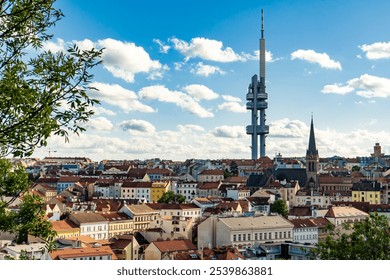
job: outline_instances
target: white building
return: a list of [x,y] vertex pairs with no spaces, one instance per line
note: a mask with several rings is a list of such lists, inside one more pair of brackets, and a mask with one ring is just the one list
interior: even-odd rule
[[187,202],[189,202],[196,198],[197,192],[197,186],[198,182],[196,181],[180,181],[178,182],[177,183],[177,189],[176,193],[181,195],[185,197]]
[[252,247],[256,243],[279,242],[292,241],[293,237],[293,229],[294,225],[289,221],[279,215],[275,216],[239,217],[223,217],[211,216],[198,226],[198,248],[213,246],[214,247],[227,245],[238,246],[240,245],[246,248]]
[[20,259],[21,255],[23,254],[29,259],[39,260],[43,260],[47,259],[47,253],[48,253],[44,243],[31,243],[29,244],[18,244],[12,245],[10,244],[2,248],[2,249],[6,254],[12,258],[17,260]]
[[309,219],[293,219],[289,221],[294,224],[293,235],[293,241],[295,242],[304,243],[317,244],[318,242],[318,226],[317,226]]
[[80,236],[89,236],[97,240],[108,239],[108,232],[109,228],[108,226],[108,222],[102,215],[95,213],[74,212],[68,218],[77,225],[80,229]]

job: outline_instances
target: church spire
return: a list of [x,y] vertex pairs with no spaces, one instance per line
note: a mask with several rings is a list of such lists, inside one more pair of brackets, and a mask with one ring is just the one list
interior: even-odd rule
[[306,175],[307,177],[306,188],[311,190],[318,191],[319,189],[319,180],[318,176],[319,164],[319,156],[318,151],[316,147],[314,130],[313,117],[312,115],[311,120],[311,125],[310,130],[309,143],[306,155]]
[[312,156],[316,156],[318,155],[318,151],[316,147],[315,139],[314,128],[313,119],[313,115],[311,118],[311,125],[310,130],[309,143],[307,151],[307,156],[311,155]]

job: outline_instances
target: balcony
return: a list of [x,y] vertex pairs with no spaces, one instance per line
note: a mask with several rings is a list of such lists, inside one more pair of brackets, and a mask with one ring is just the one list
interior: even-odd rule
[[254,95],[252,94],[254,93],[247,93],[246,98],[246,100],[253,100]]
[[247,110],[251,110],[255,107],[254,106],[253,102],[247,102],[246,106]]

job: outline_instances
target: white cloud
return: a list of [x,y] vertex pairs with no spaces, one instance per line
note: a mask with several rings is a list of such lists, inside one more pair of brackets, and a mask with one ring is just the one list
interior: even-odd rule
[[108,104],[121,108],[124,112],[128,113],[129,112],[136,111],[148,113],[155,112],[153,108],[147,105],[143,104],[138,100],[138,96],[132,91],[124,88],[119,85],[115,84],[109,84],[94,82],[89,85],[98,89],[98,91],[92,89],[90,92],[93,97]]
[[[107,70],[115,77],[120,78],[127,82],[132,83],[135,81],[135,75],[139,73],[144,73],[148,74],[148,78],[153,80],[162,78],[164,72],[170,69],[167,65],[163,65],[157,60],[152,60],[143,47],[137,46],[131,42],[125,42],[109,38],[100,40],[96,42],[86,39],[79,41],[66,42],[59,38],[56,42],[50,41],[43,43],[43,50],[50,50],[53,52],[64,51],[71,45],[76,44],[81,50],[88,50],[94,48],[99,49],[103,48],[102,59],[102,65]],[[168,51],[167,46],[164,46],[164,50]]]
[[321,92],[326,94],[328,93],[332,93],[337,94],[344,95],[353,91],[355,89],[348,85],[343,86],[342,84],[333,84],[331,85],[325,85],[322,90]]
[[130,120],[124,121],[119,124],[119,127],[125,131],[126,131],[133,132],[131,131],[150,133],[154,133],[156,130],[154,126],[150,123],[143,120],[134,119]]
[[139,96],[144,99],[155,100],[162,102],[171,103],[175,104],[185,110],[189,112],[202,118],[207,118],[215,116],[213,113],[207,110],[200,105],[195,99],[188,95],[182,92],[178,91],[174,91],[170,90],[164,86],[158,85],[154,85],[156,86],[151,86],[142,88],[139,92]]
[[230,126],[222,125],[224,126],[216,127],[212,133],[213,135],[217,137],[232,138],[242,138],[246,137],[245,128],[242,126]]
[[246,106],[240,104],[240,103],[232,101],[227,101],[229,102],[225,102],[219,105],[218,104],[218,109],[221,110],[225,110],[237,113],[247,113]]
[[206,65],[201,62],[200,62],[194,67],[196,68],[191,69],[191,73],[193,73],[197,75],[207,77],[213,74],[219,74],[223,75],[227,73],[224,71],[219,67],[218,66]]
[[325,53],[318,53],[313,50],[304,50],[300,49],[291,53],[291,58],[292,60],[299,59],[307,61],[311,63],[315,63],[319,64],[322,68],[341,70],[342,68],[340,62],[330,59],[329,55]]
[[184,63],[179,62],[175,62],[174,65],[174,69],[177,71],[181,71],[184,64]]
[[386,59],[390,58],[390,42],[377,42],[370,45],[365,44],[358,47],[365,52],[366,56],[366,58],[371,60],[382,59]]
[[99,117],[95,118],[91,118],[88,122],[83,125],[86,129],[90,129],[100,131],[112,131],[114,127],[112,123],[107,118],[103,117]]
[[157,72],[159,76],[164,69],[164,67],[158,60],[152,60],[147,52],[142,48],[144,47],[137,46],[133,43],[129,42],[124,42],[108,38],[109,39],[98,40],[97,45],[104,48],[103,54],[102,56],[104,69],[105,68],[116,77],[121,78],[130,83],[134,82],[134,78],[135,74],[143,72],[146,73],[150,73],[153,78]]
[[67,48],[67,45],[63,39],[59,38],[57,38],[56,42],[51,41],[47,41],[43,42],[43,44],[42,49],[45,51],[50,51],[54,53],[62,51],[65,52]]
[[287,118],[283,118],[285,119],[280,119],[272,122],[269,126],[270,126],[270,132],[269,137],[276,138],[303,138],[309,135],[309,128],[304,122],[297,120],[291,120]]
[[91,110],[93,110],[95,115],[97,116],[102,115],[114,116],[117,114],[111,110],[105,108],[101,106],[93,106],[92,108],[92,106],[88,108]]
[[[271,63],[283,59],[279,57],[275,59],[271,51],[267,51],[266,49],[265,57],[267,62]],[[258,61],[260,58],[260,50],[255,50],[253,55],[251,54],[247,54],[243,56],[250,60],[254,60]]]
[[337,84],[324,86],[322,93],[329,93],[344,94],[349,93],[355,91],[357,95],[367,98],[381,97],[384,98],[390,97],[390,79],[386,78],[380,77],[365,74],[357,78],[352,79],[346,82],[346,84],[344,85]]
[[228,95],[222,95],[222,97],[225,101],[232,102],[241,102],[243,101],[239,98],[234,96]]
[[[79,136],[71,134],[69,143],[65,143],[64,139],[58,136],[54,136],[49,139],[48,147],[57,151],[57,156],[86,156],[94,160],[111,159],[143,159],[159,157],[164,159],[183,160],[192,158],[209,159],[234,158],[250,158],[250,136],[246,135],[244,126],[220,126],[208,131],[198,125],[190,124],[179,125],[173,130],[157,131],[152,124],[138,120],[131,120],[116,127],[122,129],[127,128],[131,136],[131,141],[115,136],[115,130],[109,135],[98,135],[88,130]],[[390,132],[385,130],[379,131],[358,130],[346,131],[337,131],[315,127],[315,132],[317,148],[321,157],[325,157],[337,155],[348,157],[363,156],[369,156],[375,142],[379,142],[382,146],[383,151],[387,154],[390,150]],[[279,152],[286,157],[300,157],[305,155],[309,138],[309,121],[305,122],[298,120],[283,119],[273,121],[270,125],[270,133],[267,138],[266,154],[271,158]],[[47,148],[36,149],[34,156],[39,157],[47,156]],[[369,122],[374,123],[375,119]],[[144,133],[148,133],[147,138]]]
[[190,85],[183,87],[183,90],[197,100],[211,100],[216,99],[220,96],[218,94],[213,91],[209,88],[203,85],[197,84],[193,84],[191,85]]
[[180,132],[183,133],[187,134],[188,133],[194,133],[203,132],[205,131],[204,128],[198,125],[193,125],[189,124],[187,125],[178,125],[177,127]]
[[188,61],[189,59],[198,57],[207,60],[220,62],[224,62],[245,61],[246,58],[234,52],[232,48],[228,47],[224,48],[223,43],[220,41],[199,37],[191,39],[191,42],[187,42],[183,40],[176,38],[171,38],[170,41],[174,44],[174,49],[178,51],[186,57],[184,58]]
[[75,44],[82,50],[90,50],[94,48],[96,48],[96,44],[92,41],[88,39],[85,39],[81,41],[73,41],[73,44]]
[[160,49],[160,52],[166,54],[167,54],[170,48],[171,48],[170,46],[165,44],[159,39],[153,39],[153,43],[154,42],[159,45]]

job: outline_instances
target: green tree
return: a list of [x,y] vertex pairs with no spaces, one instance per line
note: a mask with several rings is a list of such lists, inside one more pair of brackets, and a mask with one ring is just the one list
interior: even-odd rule
[[101,50],[81,50],[76,46],[72,46],[65,52],[42,51],[42,44],[53,37],[48,32],[63,16],[62,12],[53,7],[55,0],[1,0],[0,5],[0,156],[12,155],[17,156],[30,156],[36,147],[46,146],[47,140],[53,133],[61,136],[68,140],[68,132],[78,133],[85,130],[82,125],[94,113],[89,107],[99,102],[87,95],[92,76],[89,71],[100,62]]
[[371,215],[364,220],[350,225],[345,223],[342,228],[331,225],[328,230],[329,234],[324,241],[320,241],[316,249],[312,250],[314,257],[318,259],[329,260],[390,260],[390,225],[388,219],[384,216],[375,213]]
[[230,172],[232,175],[233,176],[238,176],[239,172],[237,163],[235,162],[237,161],[232,160],[230,164]]
[[[10,161],[6,159],[0,159],[0,231],[15,233],[17,243],[27,242],[28,235],[38,236],[47,241],[48,249],[51,249],[53,244],[51,244],[56,234],[51,228],[51,223],[44,219],[43,202],[38,196],[28,194],[27,190],[29,185],[28,176],[23,166],[19,166],[13,167]],[[22,202],[19,211],[10,211],[9,206],[19,197]]]
[[287,216],[288,212],[288,208],[286,202],[284,200],[280,200],[281,199],[274,201],[274,202],[271,206],[271,212],[273,213],[277,213],[283,216]]
[[356,165],[355,164],[352,168],[352,171],[360,171],[360,167]]
[[180,194],[176,194],[172,191],[166,191],[158,201],[160,203],[173,203],[171,202],[183,203],[185,202],[185,198],[184,196]]
[[[87,93],[91,89],[89,85],[93,77],[90,73],[91,69],[101,62],[102,50],[81,50],[76,46],[69,47],[67,51],[53,53],[42,49],[43,44],[53,37],[48,32],[63,16],[62,12],[54,7],[55,0],[0,0],[0,159],[10,155],[22,157],[29,156],[34,152],[35,148],[47,145],[47,139],[52,135],[59,135],[67,142],[69,133],[79,133],[85,130],[82,125],[94,114],[90,107],[99,102],[89,97]],[[45,239],[50,244],[54,234],[48,222],[43,219],[42,202],[39,198],[27,194],[28,184],[27,176],[20,166],[13,169],[9,161],[2,159],[0,163],[0,230],[17,233],[17,242],[26,241],[27,235],[31,234]],[[10,203],[19,197],[23,200],[18,213],[7,210]]]

